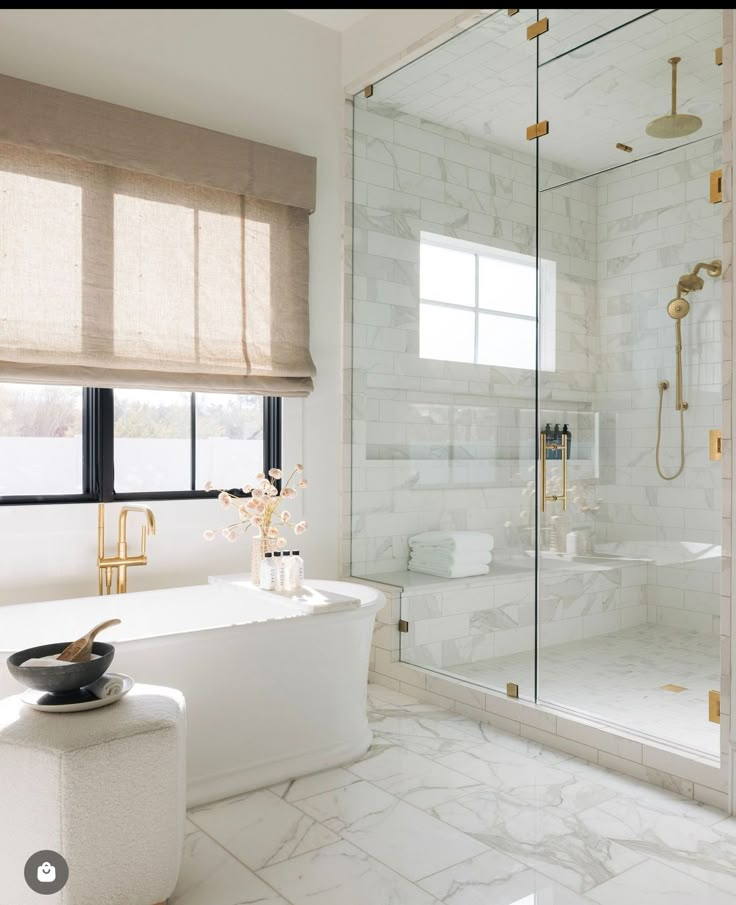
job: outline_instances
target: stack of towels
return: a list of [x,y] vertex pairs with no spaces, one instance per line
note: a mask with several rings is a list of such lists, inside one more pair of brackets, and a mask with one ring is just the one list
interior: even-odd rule
[[409,538],[410,552],[408,570],[446,578],[460,578],[487,574],[492,560],[493,536],[486,533],[466,531],[428,531]]

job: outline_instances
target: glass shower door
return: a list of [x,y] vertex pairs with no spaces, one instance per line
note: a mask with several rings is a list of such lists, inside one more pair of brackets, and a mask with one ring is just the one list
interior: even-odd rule
[[[534,148],[526,139],[526,127],[536,119],[536,46],[526,35],[536,11],[500,11],[356,96],[354,106],[352,573],[396,585],[401,589],[400,650],[382,648],[376,657],[410,664],[533,701],[536,645],[534,550],[535,525],[536,245],[536,177]],[[481,536],[451,552],[438,542],[422,550],[412,539],[426,532],[469,532],[493,538],[493,550]]]
[[[690,750],[719,755],[718,726],[708,721],[708,690],[719,687],[718,620],[720,562],[721,463],[709,459],[709,434],[721,424],[720,276],[722,207],[711,200],[711,172],[721,168],[722,74],[714,53],[722,44],[721,10],[617,11],[641,16],[593,35],[579,21],[567,30],[586,40],[554,40],[557,11],[549,11],[549,33],[539,36],[539,115],[549,122],[549,133],[538,139],[540,312],[538,544],[538,698],[542,702]],[[670,107],[676,90],[677,114]]]

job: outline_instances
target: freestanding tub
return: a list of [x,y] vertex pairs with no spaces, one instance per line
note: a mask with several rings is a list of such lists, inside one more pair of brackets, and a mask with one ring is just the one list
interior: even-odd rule
[[[384,602],[380,592],[368,586],[332,581],[310,581],[309,586],[360,599],[361,608],[307,615],[299,605],[252,588],[223,583],[104,597],[93,597],[0,607],[0,698],[21,691],[3,663],[11,652],[38,644],[73,639],[107,618],[119,617],[124,621],[103,636],[117,646],[111,670],[129,673],[139,682],[178,687],[186,696],[188,732],[187,755],[188,805],[198,805],[337,765],[362,754],[372,741],[366,718],[365,696],[369,653],[375,613]],[[63,715],[43,715],[42,719],[64,719]]]

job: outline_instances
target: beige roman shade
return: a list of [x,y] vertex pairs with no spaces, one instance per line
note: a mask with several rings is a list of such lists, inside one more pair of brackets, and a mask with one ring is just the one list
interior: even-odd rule
[[311,391],[314,368],[309,351],[308,284],[308,216],[314,206],[315,159],[301,155],[0,75],[0,379],[10,381],[117,387],[178,388],[302,397]]

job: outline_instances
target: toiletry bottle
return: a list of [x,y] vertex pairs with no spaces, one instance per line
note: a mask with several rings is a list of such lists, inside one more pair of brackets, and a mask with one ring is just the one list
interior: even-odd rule
[[[560,427],[559,423],[555,423],[553,430],[553,437],[552,442],[557,445],[561,447],[561,440],[562,436]],[[553,450],[552,458],[558,460],[562,458],[562,454],[561,449]]]
[[571,430],[566,422],[563,426],[562,433],[567,439],[567,447],[566,445],[567,453],[567,458],[570,459],[571,453]]
[[300,550],[295,550],[292,555],[291,560],[291,566],[293,574],[293,584],[295,589],[299,589],[303,586],[304,578],[304,561],[300,554]]
[[260,569],[260,587],[264,590],[273,590],[275,586],[275,568],[272,552],[267,552],[261,562]]
[[280,563],[278,566],[277,586],[279,591],[283,591],[287,590],[287,578],[289,567],[289,563],[290,551],[283,551],[281,555]]
[[293,556],[291,552],[287,550],[282,558],[284,574],[283,589],[285,591],[293,591],[296,586],[295,581]]
[[273,590],[280,591],[282,587],[283,572],[281,563],[282,555],[280,551],[275,551],[273,555],[274,563],[274,581]]

